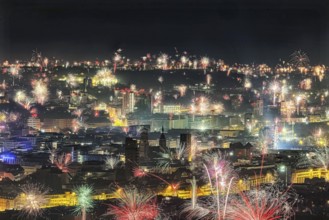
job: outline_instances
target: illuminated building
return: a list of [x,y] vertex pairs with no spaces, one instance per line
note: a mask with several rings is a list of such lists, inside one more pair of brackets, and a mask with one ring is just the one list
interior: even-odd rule
[[131,91],[125,91],[123,92],[122,101],[122,114],[125,115],[129,113],[130,113],[134,112],[135,102],[135,93]]
[[308,122],[311,123],[317,123],[322,121],[323,120],[321,116],[321,114],[309,114],[308,117]]
[[29,117],[27,121],[27,126],[37,130],[40,130],[41,128],[41,122],[39,118],[33,117]]
[[237,136],[241,135],[242,131],[240,130],[231,130],[223,129],[219,131],[219,135],[223,137],[239,137]]
[[94,128],[110,126],[111,125],[111,121],[106,117],[102,117],[104,116],[100,117],[95,117],[89,118],[89,119],[85,121],[85,124],[90,128]]
[[3,140],[2,148],[3,147],[5,151],[11,150],[13,149],[20,148],[26,150],[31,149],[32,145],[32,141],[26,138],[16,138],[14,137],[9,139]]
[[254,104],[253,113],[257,116],[263,116],[264,108],[264,104],[262,99],[257,99],[255,103]]
[[46,113],[44,118],[43,121],[41,129],[42,130],[46,132],[58,132],[64,129],[71,128],[73,122],[74,116],[69,113],[68,111],[63,108],[58,108],[60,109],[54,109]]
[[163,107],[163,113],[166,114],[180,114],[181,110],[181,105],[177,104],[173,104],[169,105],[168,104],[164,104]]
[[192,117],[189,118],[189,122],[188,127],[191,129],[205,130],[209,129],[213,129],[216,123],[216,117],[212,116],[198,116],[200,115]]
[[300,184],[305,183],[306,178],[307,179],[320,178],[320,179],[322,178],[326,181],[328,182],[329,180],[329,171],[323,168],[317,168],[313,169],[307,169],[297,170],[293,172],[292,173],[292,177],[291,182],[294,183]]

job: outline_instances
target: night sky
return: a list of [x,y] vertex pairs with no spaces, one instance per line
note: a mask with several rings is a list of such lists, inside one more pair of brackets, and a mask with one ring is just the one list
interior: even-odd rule
[[46,57],[54,56],[67,59],[101,59],[111,57],[116,49],[120,48],[124,49],[124,53],[130,56],[142,56],[148,52],[155,53],[161,52],[174,53],[174,46],[179,51],[186,51],[191,54],[206,55],[218,58],[222,58],[229,63],[238,62],[268,62],[272,64],[277,62],[279,58],[288,59],[290,54],[295,50],[301,49],[309,54],[312,64],[324,63],[329,65],[329,5],[327,0],[219,0],[181,0],[63,0],[0,0],[0,60],[18,58],[29,59],[33,49],[38,48]]

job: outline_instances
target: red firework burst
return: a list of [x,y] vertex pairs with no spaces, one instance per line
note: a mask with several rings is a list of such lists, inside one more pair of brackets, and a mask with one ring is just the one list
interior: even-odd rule
[[118,205],[110,205],[110,210],[109,208],[108,214],[115,216],[117,220],[152,220],[156,218],[159,213],[155,198],[153,193],[141,192],[135,188],[127,188],[125,189],[120,189],[115,192],[116,197],[118,197],[119,203]]

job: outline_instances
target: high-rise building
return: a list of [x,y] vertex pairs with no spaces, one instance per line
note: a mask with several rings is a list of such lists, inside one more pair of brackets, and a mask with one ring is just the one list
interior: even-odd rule
[[125,91],[124,93],[123,91],[122,102],[122,111],[123,115],[134,112],[135,102],[135,93],[131,91]]
[[139,163],[139,151],[138,147],[137,140],[133,139],[134,138],[127,137],[125,140],[125,167],[127,178],[131,178],[133,175],[133,170]]
[[139,156],[140,160],[146,162],[144,161],[149,161],[149,147],[148,134],[148,130],[147,128],[143,128],[141,131],[140,135],[139,150]]

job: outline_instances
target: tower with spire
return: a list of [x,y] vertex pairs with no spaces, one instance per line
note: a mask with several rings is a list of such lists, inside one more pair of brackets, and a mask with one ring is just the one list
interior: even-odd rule
[[160,136],[159,143],[160,148],[164,149],[165,147],[166,149],[166,138],[164,132],[164,127],[162,126],[161,132],[162,131]]

